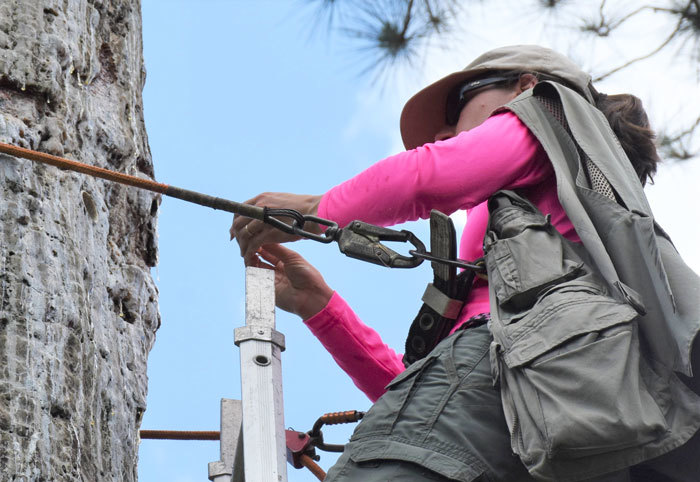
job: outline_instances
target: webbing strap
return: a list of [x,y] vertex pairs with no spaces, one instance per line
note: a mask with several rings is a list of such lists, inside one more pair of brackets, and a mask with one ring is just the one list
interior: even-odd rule
[[[438,263],[432,263],[434,277],[433,282],[429,284],[423,297],[424,303],[411,325],[406,341],[406,346],[403,361],[406,366],[424,357],[450,332],[460,312],[474,276],[474,270],[466,270],[458,276],[455,266]],[[433,209],[430,216],[431,239],[431,253],[441,258],[456,259],[457,248],[456,233],[452,220],[446,215]]]
[[454,320],[458,317],[464,303],[463,300],[452,299],[436,287],[433,283],[429,283],[422,297],[422,301],[442,317]]

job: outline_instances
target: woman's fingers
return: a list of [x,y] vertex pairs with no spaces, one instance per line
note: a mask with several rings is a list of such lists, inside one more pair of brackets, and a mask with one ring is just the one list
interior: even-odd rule
[[261,254],[265,253],[263,258],[269,261],[273,259],[287,263],[291,261],[303,260],[303,257],[295,251],[277,243],[275,244],[267,244],[262,246],[260,250]]
[[276,265],[269,264],[260,260],[257,256],[249,258],[244,258],[244,263],[246,266],[266,269],[273,270],[277,269]]
[[313,284],[318,282],[318,278],[322,279],[317,270],[297,252],[278,244],[269,244],[258,250],[260,256],[268,262],[272,264],[288,278],[292,286],[299,288],[304,288],[308,285]]
[[[240,239],[242,230],[245,229],[245,226],[255,220],[241,216],[237,214],[234,217],[230,230],[229,229],[231,241],[235,238]],[[262,195],[259,195],[244,202],[246,204],[257,206],[259,199]]]
[[250,267],[262,267],[261,264],[263,264],[261,260],[256,256],[251,256],[253,257],[248,257],[244,258],[244,262],[245,266]]
[[239,244],[241,256],[246,257],[252,256],[261,246],[265,244],[287,242],[296,240],[301,238],[298,236],[286,233],[278,229],[257,220],[251,220],[244,218],[236,218],[230,231],[232,236]]
[[[299,236],[287,234],[260,221],[236,215],[229,231],[231,240],[236,239],[240,246],[241,255],[245,258],[249,258],[262,244],[286,242],[297,240]],[[282,208],[293,209],[303,214],[317,214],[321,196],[269,192],[260,194],[244,203],[257,206],[265,206],[269,208]],[[320,227],[310,223],[306,229],[320,232]],[[287,222],[288,219],[281,219]]]
[[[257,248],[264,243],[271,233],[271,231],[273,236],[278,233],[272,232],[275,229],[259,221],[241,217],[236,217],[230,231],[231,235],[231,239],[236,239],[239,245],[241,255],[245,257],[249,257],[253,255]],[[280,232],[283,236],[285,233]]]
[[279,257],[275,255],[267,248],[272,245],[266,245],[260,248],[259,248],[258,252],[259,256],[272,265],[277,266],[281,261]]
[[229,231],[230,232],[231,240],[236,239],[240,241],[254,236],[260,232],[265,226],[262,222],[252,219],[240,216],[235,216],[231,227]]
[[324,280],[320,273],[298,253],[280,244],[268,244],[258,249],[258,255],[266,262],[274,266],[275,271],[276,305],[282,309],[297,314],[306,320],[317,313],[326,306],[333,293]]

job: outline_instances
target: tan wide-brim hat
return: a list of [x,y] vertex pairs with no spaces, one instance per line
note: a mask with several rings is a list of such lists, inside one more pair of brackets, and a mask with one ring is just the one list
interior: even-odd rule
[[481,55],[461,71],[450,74],[418,92],[404,106],[400,120],[401,136],[406,149],[412,149],[434,140],[435,135],[446,126],[445,115],[447,95],[454,87],[491,71],[536,72],[561,79],[570,87],[582,94],[590,102],[594,102],[589,87],[591,77],[565,56],[550,49],[533,45],[519,45],[499,48]]

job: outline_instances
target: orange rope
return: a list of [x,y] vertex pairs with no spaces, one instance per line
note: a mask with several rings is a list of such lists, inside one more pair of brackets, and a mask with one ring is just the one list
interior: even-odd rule
[[14,156],[40,162],[62,168],[121,183],[163,194],[165,193],[169,186],[168,185],[110,170],[75,161],[52,155],[3,143],[0,143],[0,152]]
[[220,440],[220,431],[176,431],[154,430],[139,430],[140,439],[180,440]]
[[61,168],[74,171],[115,182],[166,195],[215,209],[221,210],[260,220],[265,222],[265,209],[261,207],[239,203],[180,188],[133,176],[48,154],[3,143],[0,143],[0,152],[13,156],[40,162]]
[[299,459],[300,463],[311,471],[313,475],[317,477],[318,479],[322,481],[325,479],[326,475],[322,468],[315,463],[308,455],[302,454]]
[[[220,431],[176,431],[154,430],[139,430],[140,439],[178,440],[220,440]],[[321,467],[316,464],[308,455],[302,454],[299,460],[302,465],[310,470],[312,474],[322,481],[325,479],[326,474]]]

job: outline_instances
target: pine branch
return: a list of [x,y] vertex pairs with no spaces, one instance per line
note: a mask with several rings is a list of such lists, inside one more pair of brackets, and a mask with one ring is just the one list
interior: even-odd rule
[[668,45],[676,36],[680,32],[681,21],[679,21],[676,27],[672,32],[660,45],[650,52],[644,55],[634,58],[615,68],[605,73],[600,75],[593,79],[594,82],[599,82],[620,71],[638,62],[649,58],[655,55]]
[[693,137],[700,126],[700,115],[688,128],[674,135],[662,134],[659,139],[659,149],[665,158],[679,161],[688,160],[697,156],[700,154],[700,149],[692,150],[689,145]]
[[599,8],[599,19],[596,21],[591,20],[584,23],[580,28],[581,31],[585,33],[592,33],[600,37],[607,37],[616,29],[643,11],[653,9],[653,7],[646,5],[638,8],[614,21],[606,20],[604,12],[605,0],[603,0]]

